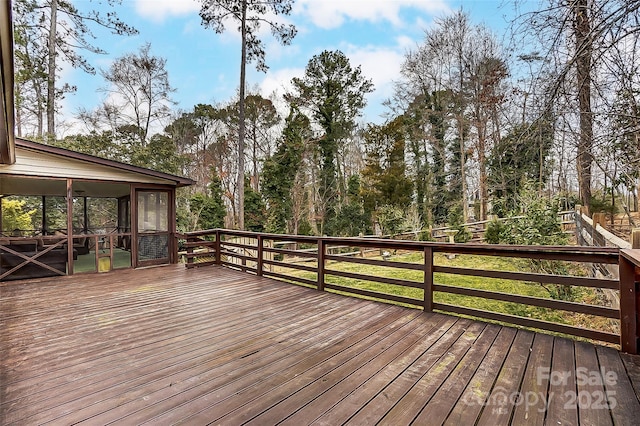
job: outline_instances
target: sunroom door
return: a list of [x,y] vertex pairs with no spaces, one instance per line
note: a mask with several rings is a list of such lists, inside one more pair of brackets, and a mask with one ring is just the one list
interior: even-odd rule
[[170,226],[169,222],[170,214],[170,208],[169,203],[170,197],[168,191],[156,191],[136,190],[137,206],[137,266],[145,266],[170,262],[171,243],[170,238]]

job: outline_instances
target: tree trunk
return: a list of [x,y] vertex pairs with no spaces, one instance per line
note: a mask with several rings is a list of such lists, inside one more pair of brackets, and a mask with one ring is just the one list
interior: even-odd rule
[[252,148],[253,146],[252,155],[253,174],[252,183],[251,181],[254,192],[259,192],[260,174],[258,165],[259,161],[258,154],[258,137],[256,127],[257,129],[257,124],[252,125]]
[[588,0],[576,0],[572,7],[575,15],[574,27],[576,42],[576,63],[579,110],[579,134],[577,160],[577,170],[581,202],[587,210],[588,215],[591,211],[591,178],[593,131],[593,121],[591,107],[591,63],[593,48],[590,31],[590,18],[588,12]]
[[465,139],[464,118],[464,96],[465,76],[464,72],[465,68],[465,60],[463,47],[466,37],[466,22],[461,21],[459,24],[461,29],[459,37],[457,49],[457,57],[459,72],[459,88],[458,98],[459,103],[458,128],[460,151],[461,156],[460,160],[461,164],[460,167],[461,179],[463,223],[469,222],[469,217],[467,195],[466,168],[466,152]]
[[487,127],[485,117],[478,106],[476,106],[476,127],[478,135],[477,150],[478,165],[479,171],[480,212],[479,216],[481,216],[475,220],[486,220],[487,213],[488,187],[488,182],[486,162]]
[[44,120],[45,110],[44,105],[46,104],[46,100],[43,97],[42,90],[42,86],[34,81],[34,91],[36,95],[36,106],[35,106],[37,113],[37,136],[43,139],[44,137]]
[[57,18],[57,11],[58,5],[57,0],[51,0],[50,24],[48,42],[47,48],[48,52],[48,64],[47,87],[47,139],[50,140],[55,139],[55,94],[56,72],[56,54]]
[[245,130],[245,90],[246,68],[246,58],[247,52],[246,43],[247,31],[246,27],[247,7],[247,2],[244,0],[242,2],[242,16],[241,27],[242,45],[240,77],[239,100],[239,115],[238,138],[238,166],[237,185],[238,229],[244,230],[244,162]]
[[[21,99],[21,93],[20,86],[16,85],[15,88],[15,97],[16,101],[15,112],[15,125],[16,133],[17,137],[22,137],[22,125],[23,127],[22,120],[22,101],[18,101]],[[0,209],[0,225],[1,223],[1,207]]]
[[462,113],[459,114],[458,121],[459,142],[460,156],[460,164],[461,192],[463,219],[463,223],[467,223],[469,215],[468,211],[467,194],[466,171],[466,152],[463,123]]

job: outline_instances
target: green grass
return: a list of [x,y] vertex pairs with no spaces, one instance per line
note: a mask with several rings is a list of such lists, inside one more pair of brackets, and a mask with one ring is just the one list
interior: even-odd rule
[[[614,331],[612,322],[605,318],[583,315],[514,303],[440,292],[434,292],[434,302],[442,303],[566,324],[609,331]],[[544,298],[551,298],[549,291],[539,284],[512,280],[434,273],[434,283],[452,286]],[[527,260],[521,259],[487,256],[459,255],[449,260],[446,255],[438,253],[434,257],[434,265],[486,270],[531,272],[531,267]],[[416,300],[414,307],[422,305],[423,289],[378,283],[370,281],[327,275],[325,282],[342,286],[408,297]],[[357,264],[345,262],[329,262],[326,267],[331,269],[374,276],[396,278],[421,283],[423,279],[423,271]],[[601,296],[592,288],[574,287],[574,301],[592,304],[601,304]],[[424,259],[420,253],[392,256],[391,261],[422,264]],[[572,275],[584,275],[584,271],[578,266],[571,264],[564,265]],[[312,273],[292,271],[291,275],[316,280],[316,275]]]
[[[85,255],[79,255],[77,259],[74,262],[74,273],[91,272],[96,272],[95,252],[90,252]],[[112,262],[112,269],[128,268],[131,267],[131,252],[116,248],[114,248],[114,258]],[[106,254],[109,251],[105,251]]]

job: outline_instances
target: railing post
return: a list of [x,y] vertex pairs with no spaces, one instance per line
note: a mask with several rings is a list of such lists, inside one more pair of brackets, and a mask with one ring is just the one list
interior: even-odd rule
[[194,263],[194,259],[192,255],[194,251],[194,249],[190,244],[194,238],[187,236],[186,239],[187,248],[186,246],[187,257],[187,261],[186,266],[188,268],[192,267],[193,263]]
[[317,289],[320,291],[324,291],[325,281],[324,282],[325,276],[325,265],[326,245],[324,239],[318,237],[317,244],[317,249],[318,253],[317,260]]
[[222,263],[221,242],[221,234],[219,229],[216,229],[215,234],[215,238],[216,238],[215,242],[216,258],[216,265],[220,266]]
[[598,224],[603,227],[605,227],[606,223],[606,214],[601,212],[597,212],[599,213],[594,213],[592,218],[593,222],[594,229],[595,229],[597,224]]
[[575,230],[576,238],[578,245],[586,245],[583,243],[585,243],[582,236],[582,228],[583,228],[582,224],[581,207],[580,205],[575,205],[576,209],[573,215],[574,216]]
[[620,322],[621,348],[623,352],[634,354],[638,354],[638,302],[637,298],[639,294],[638,289],[638,280],[636,274],[636,267],[637,263],[633,260],[640,261],[640,256],[636,250],[622,250],[619,259],[620,293]]
[[640,228],[636,228],[632,229],[631,238],[632,249],[640,249]]
[[263,236],[258,234],[257,239],[257,264],[256,268],[257,270],[256,272],[257,276],[262,276],[263,272]]
[[595,246],[602,246],[600,247],[606,246],[606,242],[602,241],[601,235],[597,230],[597,226],[599,225],[604,228],[606,221],[606,217],[605,213],[594,213],[592,217],[592,245]]
[[432,312],[433,308],[433,248],[424,246],[424,293],[423,300],[424,298],[423,306],[424,312]]
[[[66,194],[67,210],[67,265],[68,275],[73,275],[74,273],[73,236],[73,179],[69,178],[67,180],[67,196]],[[96,262],[96,271],[99,265]]]
[[[246,256],[249,254],[246,248],[245,249],[244,247],[240,249],[241,255],[246,257],[241,258],[240,260],[241,266],[242,264],[241,271],[246,272],[247,261]],[[247,245],[247,242],[249,238],[245,237],[240,237],[239,242],[240,244]]]

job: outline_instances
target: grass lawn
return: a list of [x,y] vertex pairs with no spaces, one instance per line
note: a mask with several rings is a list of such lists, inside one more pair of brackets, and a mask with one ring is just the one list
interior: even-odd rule
[[[79,255],[77,259],[74,262],[74,273],[91,272],[95,272],[96,270],[95,252],[90,252],[85,255]],[[131,267],[131,252],[123,250],[118,248],[114,248],[114,254],[112,264],[112,269],[128,268]],[[109,251],[105,251],[103,254],[107,253]]]
[[[616,322],[609,319],[513,303],[439,292],[434,292],[434,302],[509,314],[607,331],[616,331]],[[537,283],[501,279],[434,273],[434,283],[475,289],[544,298],[551,298],[549,291]],[[487,270],[532,272],[530,265],[526,259],[504,258],[490,256],[458,255],[452,259],[441,253],[435,253],[434,258],[434,265]],[[328,262],[327,269],[384,277],[389,277],[421,283],[423,279],[423,271],[378,266],[364,265],[345,262]],[[338,285],[389,294],[399,295],[416,299],[419,307],[423,298],[423,290],[419,289],[327,275],[326,282]],[[583,287],[573,287],[573,301],[597,305],[605,305],[605,299],[597,290]],[[400,262],[422,264],[424,259],[420,253],[392,256],[390,260]],[[585,271],[578,265],[567,263],[566,267],[572,275],[584,275]],[[316,280],[316,274],[291,270],[290,275]],[[371,259],[380,259],[379,255]]]

